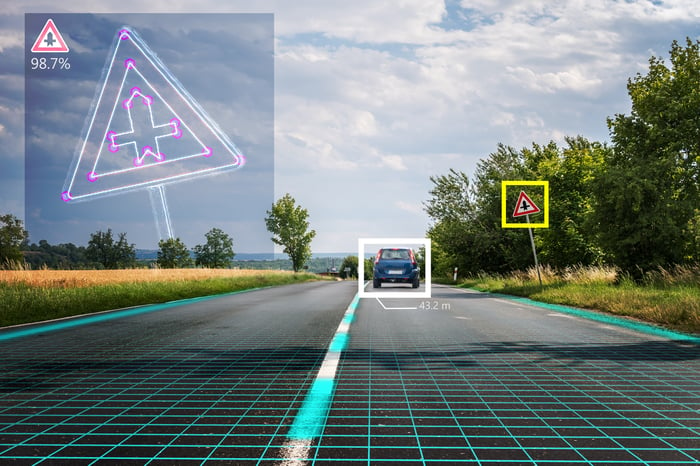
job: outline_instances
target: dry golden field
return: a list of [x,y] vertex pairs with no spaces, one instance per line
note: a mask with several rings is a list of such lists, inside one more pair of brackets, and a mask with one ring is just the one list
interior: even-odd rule
[[212,269],[128,269],[124,270],[41,270],[0,271],[0,327],[47,320],[114,309],[207,296],[212,296],[265,287],[287,285],[322,279],[318,275],[285,271]]
[[153,282],[179,282],[217,278],[233,278],[278,275],[288,275],[293,273],[286,271],[215,269],[122,269],[118,270],[38,270],[10,271],[0,270],[0,283],[16,284],[23,283],[34,287],[51,288],[71,288],[124,283]]

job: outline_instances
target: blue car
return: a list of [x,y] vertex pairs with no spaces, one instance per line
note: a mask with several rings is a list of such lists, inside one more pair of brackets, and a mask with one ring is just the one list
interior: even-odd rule
[[377,252],[374,263],[373,288],[380,288],[383,283],[407,283],[411,284],[413,288],[418,288],[420,284],[420,269],[416,260],[413,250],[408,248],[382,248]]

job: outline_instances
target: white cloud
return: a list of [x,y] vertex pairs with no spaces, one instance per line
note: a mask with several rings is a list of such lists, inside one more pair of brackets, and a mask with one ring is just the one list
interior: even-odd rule
[[397,171],[403,171],[407,170],[407,168],[403,161],[402,157],[398,155],[385,155],[381,157],[381,166]]
[[4,163],[6,158],[19,162],[23,160],[24,138],[23,132],[24,122],[24,116],[23,109],[17,102],[8,102],[8,106],[0,104],[0,120],[2,127],[0,131],[0,144],[3,156],[0,159],[0,163]]
[[538,73],[526,67],[513,67],[507,66],[505,70],[512,74],[512,78],[521,85],[537,92],[552,93],[560,91],[566,91],[579,92],[585,94],[591,93],[604,83],[602,79],[588,77],[577,67],[567,70],[554,73],[550,72],[542,73]]
[[22,36],[8,31],[3,31],[5,32],[0,32],[0,53],[4,52],[6,48],[17,47],[21,47],[24,45]]
[[395,206],[401,210],[415,214],[419,214],[423,212],[423,207],[419,204],[406,202],[404,201],[395,201]]

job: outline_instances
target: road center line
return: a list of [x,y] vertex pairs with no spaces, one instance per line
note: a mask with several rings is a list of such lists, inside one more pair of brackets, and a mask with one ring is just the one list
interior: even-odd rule
[[348,344],[350,326],[354,318],[355,311],[359,303],[359,294],[356,294],[346,311],[336,331],[323,361],[315,379],[301,406],[287,435],[287,440],[281,451],[282,466],[300,466],[306,464],[310,448],[314,439],[320,436],[325,426],[335,387],[335,377],[341,354]]

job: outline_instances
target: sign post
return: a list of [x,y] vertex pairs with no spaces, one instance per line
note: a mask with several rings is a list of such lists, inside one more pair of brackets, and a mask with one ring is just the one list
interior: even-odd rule
[[[542,281],[539,269],[537,254],[535,246],[532,228],[528,228],[529,235],[533,252],[535,264],[536,269],[540,287],[542,287]],[[529,215],[526,215],[526,219],[528,224],[530,223],[529,219]]]
[[[541,212],[540,210],[528,196],[524,191],[521,191],[517,201],[515,209],[512,216],[515,217],[525,216],[528,226],[530,223],[529,214]],[[533,235],[532,228],[528,227],[528,230],[532,248],[536,269],[540,287],[542,287],[542,281],[539,269],[537,254]]]

